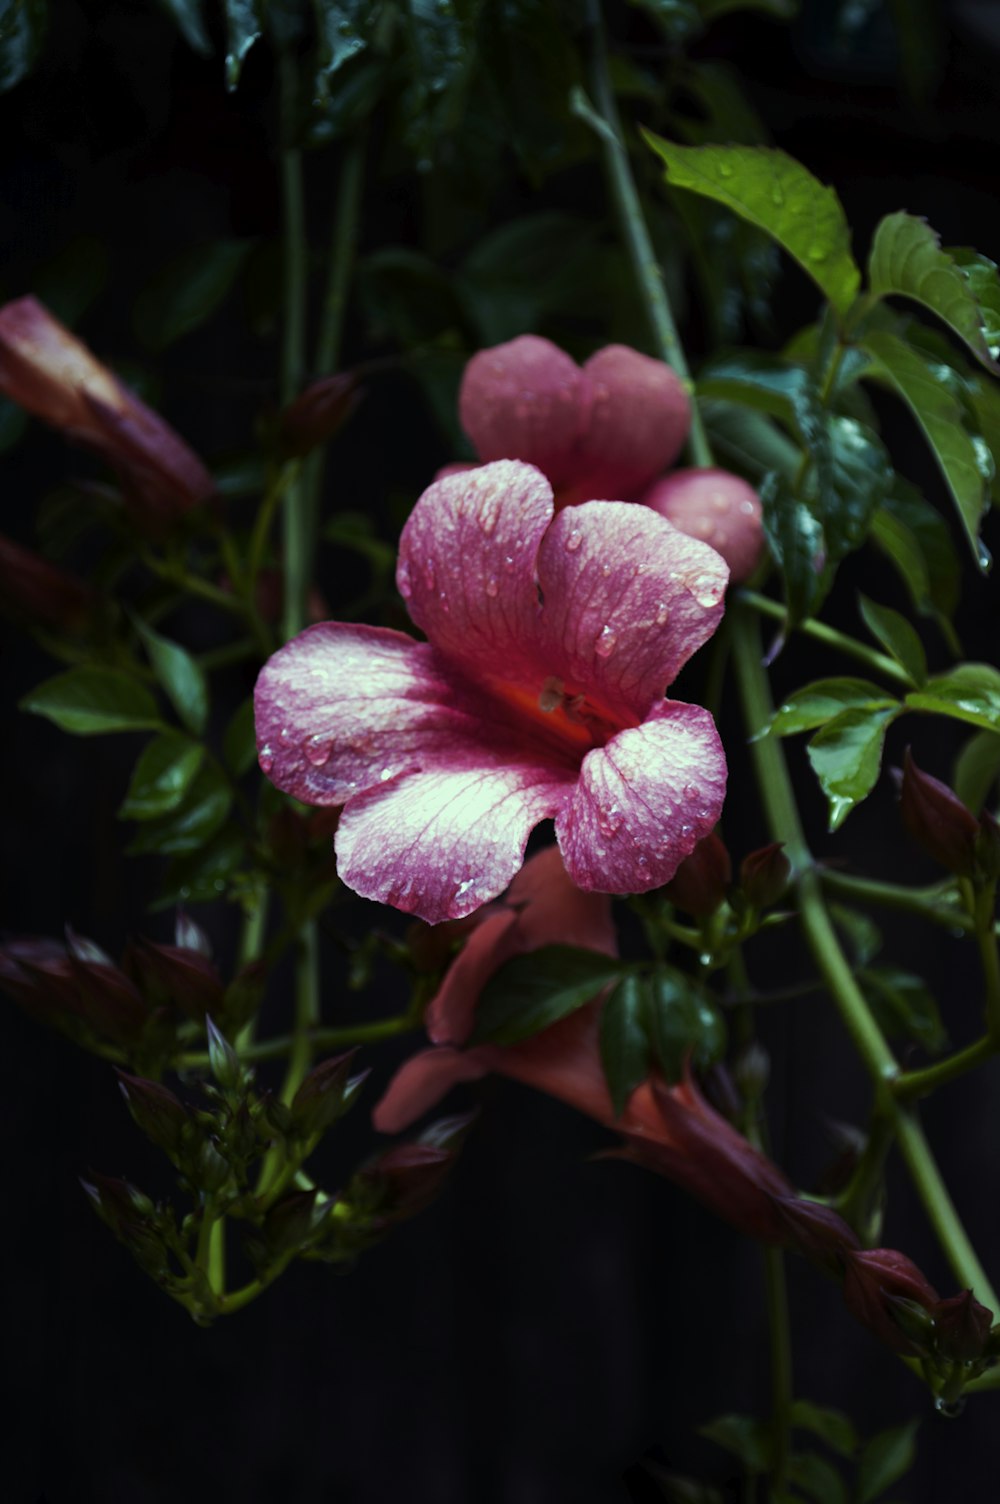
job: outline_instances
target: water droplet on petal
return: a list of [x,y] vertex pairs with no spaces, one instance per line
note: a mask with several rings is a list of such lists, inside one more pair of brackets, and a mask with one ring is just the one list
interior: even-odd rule
[[266,745],[260,749],[259,756],[259,764],[265,775],[269,774],[273,767],[275,760],[273,750],[270,745]]
[[567,536],[565,546],[568,552],[575,552],[580,548],[582,541],[582,534],[579,529],[573,528]]
[[599,657],[607,659],[613,653],[617,640],[616,633],[605,623],[595,642],[594,651]]
[[715,511],[721,513],[725,513],[729,507],[729,501],[725,494],[716,491],[711,498],[711,504]]
[[423,577],[426,588],[429,591],[435,589],[436,578],[432,562],[427,562],[424,567],[423,572]]
[[644,854],[640,854],[637,858],[637,865],[641,868],[645,868],[648,864],[648,858]]
[[754,514],[755,510],[754,503],[748,499],[744,499],[739,505],[739,510],[742,515],[750,516]]
[[386,782],[393,776],[391,768],[386,767],[386,768],[381,769],[379,776],[381,782]]
[[404,559],[400,562],[397,574],[397,586],[400,593],[404,599],[410,598],[412,591],[410,565],[408,559]]
[[658,603],[655,615],[655,626],[662,627],[668,623],[669,617],[669,608],[667,604],[662,601]]
[[304,747],[304,751],[306,758],[312,766],[319,768],[324,766],[329,761],[332,751],[332,745],[328,738],[322,735],[316,735],[307,740]]
[[479,525],[482,532],[488,537],[492,534],[496,526],[499,516],[499,505],[494,501],[490,501],[484,506],[479,518]]
[[691,782],[687,782],[683,787],[682,793],[685,800],[692,801],[698,798],[701,792],[699,786]]
[[441,609],[446,614],[450,612],[450,604],[446,592],[442,590],[439,594],[439,601]]
[[504,563],[506,567],[511,568],[514,566],[515,561],[513,555],[507,554],[504,559]]
[[724,585],[717,575],[705,573],[693,577],[688,583],[689,590],[699,605],[706,609],[717,605],[724,593]]
[[487,580],[485,586],[485,591],[488,597],[495,598],[498,594],[499,587],[496,577],[491,575]]
[[611,565],[605,562],[601,567],[601,574],[603,578],[608,578],[611,574]]

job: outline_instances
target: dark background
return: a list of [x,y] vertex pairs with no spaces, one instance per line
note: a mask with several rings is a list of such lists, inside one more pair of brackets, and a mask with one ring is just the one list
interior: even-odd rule
[[[90,1165],[158,1190],[159,1161],[130,1124],[108,1067],[5,1008],[0,1090],[5,1132],[5,1497],[34,1504],[159,1504],[204,1499],[352,1504],[593,1504],[650,1498],[633,1467],[643,1455],[723,1480],[728,1464],[693,1429],[719,1410],[766,1411],[767,1355],[759,1253],[667,1184],[628,1166],[590,1160],[610,1136],[557,1104],[509,1083],[486,1083],[480,1120],[445,1197],[341,1277],[317,1265],[294,1265],[258,1304],[206,1331],[162,1298],[90,1212],[76,1180]],[[16,297],[75,236],[96,237],[110,257],[108,286],[81,329],[96,351],[124,370],[138,357],[129,317],[135,296],[170,251],[219,235],[276,235],[280,219],[264,73],[225,95],[219,64],[196,59],[147,4],[80,5],[59,3],[42,64],[30,81],[0,99],[2,293]],[[909,104],[897,88],[891,34],[876,24],[846,53],[831,41],[830,7],[808,5],[794,29],[735,19],[712,32],[712,52],[736,64],[777,142],[838,188],[861,249],[881,214],[900,207],[926,215],[945,240],[1000,256],[998,55],[965,6],[948,19],[941,77],[928,103]],[[0,926],[9,933],[59,934],[66,921],[116,952],[132,930],[167,938],[167,919],[145,914],[152,878],[121,863],[115,814],[135,751],[131,738],[74,740],[13,710],[17,698],[51,670],[43,654],[6,627],[0,637],[4,813],[0,867]],[[916,1504],[989,1497],[997,1397],[977,1398],[957,1423],[933,1416],[925,1391],[845,1313],[836,1290],[791,1259],[797,1395],[848,1409],[867,1435],[923,1409],[918,1469],[892,1495]],[[864,1121],[869,1091],[830,1006],[813,998],[763,1020],[774,1073],[769,1105],[776,1158],[808,1188],[829,1156],[825,1117]],[[238,304],[160,363],[158,398],[175,426],[210,460],[248,445],[254,415],[274,400],[275,343],[252,337]],[[450,449],[411,383],[393,375],[375,385],[329,468],[327,504],[379,508],[387,494],[415,497]],[[991,1266],[999,1244],[994,1070],[943,1090],[926,1112],[929,1130],[972,1237]],[[831,839],[799,743],[788,744],[816,851],[889,878],[933,879],[936,874],[901,834],[888,784]],[[955,1042],[974,1036],[980,990],[974,955],[943,932],[887,920],[887,957],[929,975]],[[83,464],[39,427],[4,460],[2,527],[30,543],[37,496]],[[363,248],[420,241],[415,180],[397,175],[368,189]],[[948,1294],[953,1286],[906,1180],[893,1170],[884,1242],[907,1251]],[[969,575],[959,623],[967,657],[996,660],[996,587]],[[753,788],[735,781],[727,805],[727,840],[738,855],[767,838]],[[946,506],[908,422],[890,415],[886,435],[901,467]],[[894,600],[880,561],[865,558],[848,569],[837,608],[853,631],[852,584]],[[776,693],[837,666],[796,642],[775,667]],[[789,930],[754,962],[755,976],[797,978],[807,964]],[[944,777],[960,738],[906,723],[923,763]],[[332,1178],[371,1149],[373,1137],[360,1107],[326,1167]],[[778,301],[786,334],[811,315],[811,295],[791,275]],[[329,156],[309,160],[310,195],[328,195]],[[378,1084],[410,1046],[372,1052]],[[369,354],[361,321],[350,318],[346,357]],[[401,1002],[388,975],[377,1007],[391,1013]],[[928,633],[932,666],[949,661],[944,643]],[[209,920],[224,956],[233,941],[224,924]],[[722,721],[730,747],[743,736],[735,715]],[[600,189],[581,173],[581,203]],[[334,606],[340,580],[323,580]],[[900,761],[903,731],[886,761]]]

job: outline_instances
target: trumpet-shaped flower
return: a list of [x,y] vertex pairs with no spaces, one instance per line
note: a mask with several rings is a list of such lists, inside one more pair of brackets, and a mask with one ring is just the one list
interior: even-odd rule
[[464,916],[501,892],[521,867],[528,835],[539,822],[552,817],[566,869],[580,889],[614,893],[642,892],[661,885],[718,819],[724,797],[726,762],[713,720],[702,708],[663,699],[665,688],[719,623],[728,571],[720,556],[645,508],[600,501],[554,514],[552,487],[532,466],[499,462],[436,482],[419,500],[402,534],[396,583],[426,644],[392,630],[338,623],[313,626],[278,651],[262,670],[255,694],[260,766],[278,787],[311,805],[344,805],[335,840],[340,876],[356,892],[435,922]]

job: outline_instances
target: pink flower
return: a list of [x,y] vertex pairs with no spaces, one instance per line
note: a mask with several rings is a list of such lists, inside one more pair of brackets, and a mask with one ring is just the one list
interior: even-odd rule
[[51,426],[64,430],[68,438],[101,453],[119,473],[127,501],[138,514],[154,522],[168,520],[211,495],[215,487],[199,459],[158,415],[149,409],[92,356],[91,352],[35,299],[29,295],[0,307],[0,392]]
[[520,459],[537,466],[554,486],[557,506],[609,497],[623,499],[652,480],[677,458],[686,438],[690,420],[690,403],[682,382],[667,365],[619,344],[598,351],[580,369],[571,357],[543,337],[526,335],[478,353],[466,365],[459,396],[460,419],[481,460]]
[[721,620],[727,572],[721,557],[644,508],[606,501],[554,514],[552,488],[532,466],[500,462],[437,482],[420,498],[402,534],[396,583],[426,644],[395,631],[333,622],[311,627],[279,651],[262,670],[255,693],[260,766],[278,787],[311,805],[344,805],[335,841],[340,876],[355,892],[435,922],[468,914],[503,890],[521,866],[528,834],[540,821],[551,818],[569,877],[585,891],[636,893],[662,885],[719,817],[725,789],[725,755],[708,711],[662,698],[666,687]]
[[684,532],[708,543],[724,557],[729,566],[732,583],[739,583],[747,579],[757,567],[764,549],[764,539],[761,502],[753,488],[738,476],[719,468],[689,468],[678,470],[656,481],[637,498],[643,504],[650,506]]

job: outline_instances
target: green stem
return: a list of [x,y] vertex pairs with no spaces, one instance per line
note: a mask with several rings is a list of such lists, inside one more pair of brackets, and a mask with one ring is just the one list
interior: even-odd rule
[[[284,325],[281,364],[280,395],[286,405],[299,393],[305,370],[305,337],[308,265],[302,161],[300,151],[290,144],[296,80],[295,61],[286,50],[278,58],[285,143],[281,155],[281,175],[284,221]],[[288,487],[284,510],[284,637],[288,641],[304,627],[312,550],[305,513],[304,492],[299,479]]]
[[960,908],[941,901],[946,890],[939,884],[923,889],[844,874],[833,869],[820,866],[818,871],[824,887],[836,895],[905,912],[911,912],[942,926],[970,931],[974,928],[973,920]]
[[661,358],[675,370],[692,394],[689,446],[694,460],[698,466],[711,466],[713,459],[693,390],[690,372],[664,286],[662,270],[657,260],[634,181],[609,74],[605,36],[599,0],[588,0],[587,17],[592,36],[591,55],[591,84],[597,111],[608,129],[599,133],[604,163],[617,213],[619,229],[628,251]]
[[[315,1056],[325,1051],[358,1044],[371,1043],[415,1031],[420,1024],[411,1012],[368,1023],[362,1023],[338,1027],[314,1028],[307,1031],[308,1044]],[[258,1062],[286,1057],[292,1052],[296,1037],[294,1033],[251,1044],[240,1050],[241,1059],[247,1062]],[[208,1068],[209,1058],[206,1051],[191,1051],[180,1056],[177,1063],[180,1069],[195,1070]]]
[[226,1222],[224,1216],[220,1216],[212,1223],[208,1246],[207,1273],[210,1286],[220,1299],[224,1297],[226,1285]]
[[779,1248],[769,1247],[763,1249],[771,1359],[771,1478],[775,1496],[781,1496],[785,1488],[791,1436],[791,1410],[793,1399],[793,1375],[789,1317],[783,1253]]
[[909,1100],[918,1098],[929,1093],[941,1085],[949,1083],[993,1057],[997,1053],[998,1045],[988,1036],[984,1036],[972,1044],[956,1052],[944,1060],[924,1068],[903,1073],[893,1084],[894,1095],[901,1100]]
[[1000,956],[994,922],[996,882],[983,885],[976,896],[974,915],[975,919],[977,940],[985,983],[985,1017],[987,1032],[995,1048],[1000,1048]]
[[[859,989],[826,910],[820,882],[807,847],[780,742],[768,736],[750,743],[773,839],[784,840],[794,866],[799,869],[797,883],[801,921],[808,943],[845,1025],[876,1087],[877,1103],[892,1124],[910,1174],[956,1278],[962,1286],[975,1289],[978,1299],[997,1310],[990,1283],[962,1226],[914,1110],[897,1102],[888,1088],[900,1074],[898,1066]],[[773,706],[762,663],[760,638],[755,619],[745,609],[737,619],[733,643],[745,720],[752,734],[769,721]]]
[[[797,624],[796,630],[806,636],[865,664],[868,668],[908,690],[912,689],[913,685],[906,671],[892,659],[824,623],[812,618],[807,618]],[[736,592],[736,600],[761,614],[782,623],[786,620],[786,607],[755,591],[743,588]]]

